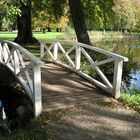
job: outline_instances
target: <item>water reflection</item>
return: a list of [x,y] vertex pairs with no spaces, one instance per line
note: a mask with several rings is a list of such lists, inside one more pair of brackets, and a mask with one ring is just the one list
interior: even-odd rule
[[[136,46],[133,51],[133,57],[134,55],[133,60],[133,61],[139,63],[140,65],[140,47],[137,48]],[[140,44],[139,43],[139,45],[140,45]]]
[[129,90],[132,90],[134,86],[135,85],[139,90],[140,88],[140,72],[136,71],[138,72],[133,72],[130,74],[133,78],[130,80],[130,84],[131,83],[129,88],[131,89]]
[[128,74],[123,76],[126,76],[122,79],[124,79],[122,82],[123,86],[122,84],[123,89],[124,87],[131,91],[132,91],[133,88],[135,84],[136,88],[140,89],[140,66],[140,39],[138,38],[127,38],[123,39],[117,39],[113,40],[111,39],[107,40],[103,40],[99,42],[94,42],[95,46],[98,47],[114,52],[120,54],[129,58],[129,62],[126,64],[123,65],[128,65],[125,70],[129,70]]

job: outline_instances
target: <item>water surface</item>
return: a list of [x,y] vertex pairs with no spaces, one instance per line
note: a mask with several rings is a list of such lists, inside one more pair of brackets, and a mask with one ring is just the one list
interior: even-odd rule
[[127,63],[128,63],[130,71],[129,72],[127,75],[122,75],[124,76],[123,79],[125,79],[121,82],[123,83],[122,85],[123,89],[124,87],[131,91],[135,85],[137,89],[140,89],[140,66],[140,40],[139,38],[129,37],[130,38],[114,39],[110,39],[106,40],[104,39],[98,42],[94,42],[95,46],[98,47],[120,54],[124,56],[129,57],[129,62],[124,62]]

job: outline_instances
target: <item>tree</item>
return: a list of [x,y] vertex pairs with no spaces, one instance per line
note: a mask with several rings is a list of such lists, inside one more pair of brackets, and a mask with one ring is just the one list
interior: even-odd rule
[[116,14],[117,18],[117,23],[119,26],[119,28],[124,29],[130,29],[134,28],[136,24],[136,20],[133,8],[133,5],[131,1],[129,0],[124,0],[126,1],[122,0],[116,0],[115,3],[115,7],[114,5],[113,9]]
[[4,18],[6,15],[6,9],[7,8],[3,7],[4,6],[0,4],[0,30],[2,30],[2,25],[3,23],[2,22]]
[[135,16],[136,26],[135,26],[134,30],[139,31],[140,31],[140,23],[139,25],[140,21],[140,1],[138,0],[135,0],[131,1],[132,3],[133,8],[132,6]]
[[25,43],[34,43],[38,42],[37,39],[36,40],[33,36],[32,30],[31,15],[31,0],[26,0],[26,3],[25,3],[21,1],[20,0],[20,4],[19,8],[21,11],[21,15],[17,15],[17,24],[18,34],[15,40],[15,42],[20,43],[18,44]]
[[86,24],[89,30],[98,29],[112,28],[111,27],[114,14],[113,10],[112,9],[112,8],[114,4],[114,0],[104,0],[106,1],[102,0],[82,0],[84,12],[85,20],[86,20]]
[[86,44],[90,44],[90,41],[89,36],[87,32],[86,23],[85,25],[84,17],[82,9],[82,5],[80,0],[69,0],[69,5],[72,19],[74,28],[77,36],[78,41]]

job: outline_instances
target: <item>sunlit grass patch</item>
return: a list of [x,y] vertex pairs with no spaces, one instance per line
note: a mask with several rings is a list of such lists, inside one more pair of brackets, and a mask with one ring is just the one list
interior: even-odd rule
[[40,33],[36,32],[38,33],[34,32],[34,36],[40,41],[54,40],[58,40],[61,39],[59,40],[63,39],[64,35],[64,33],[60,32],[52,32]]
[[[40,32],[33,32],[34,37],[35,37],[40,41],[55,40],[60,40],[64,38],[64,33],[62,32],[48,32],[44,33]],[[7,40],[14,41],[15,37],[16,39],[17,33],[18,32],[0,32],[0,40]]]
[[121,94],[121,96],[120,100],[126,105],[131,107],[139,112],[140,112],[140,90],[139,90],[134,87],[133,89],[133,93],[132,96],[129,92],[125,92]]

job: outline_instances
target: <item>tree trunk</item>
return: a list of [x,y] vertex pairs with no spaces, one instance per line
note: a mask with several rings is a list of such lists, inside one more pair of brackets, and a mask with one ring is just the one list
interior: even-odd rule
[[20,43],[18,44],[32,43],[36,43],[38,42],[37,39],[34,38],[32,33],[32,29],[31,16],[31,2],[32,1],[28,0],[26,4],[26,5],[22,3],[21,6],[21,17],[20,14],[17,18],[17,24],[18,34],[15,40],[15,42]]
[[90,42],[89,35],[88,35],[86,26],[83,13],[81,2],[80,0],[69,0],[70,11],[71,13],[73,23],[77,37],[78,41],[82,43],[89,44],[90,44]]

